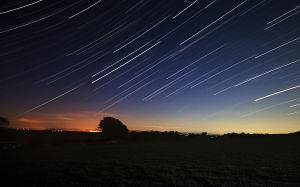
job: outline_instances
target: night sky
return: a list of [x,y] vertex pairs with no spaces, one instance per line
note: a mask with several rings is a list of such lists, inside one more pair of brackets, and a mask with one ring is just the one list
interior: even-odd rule
[[199,132],[206,131],[210,133],[244,132],[253,133],[283,133],[299,131],[300,125],[300,0],[294,0],[163,0],[141,0],[133,1],[123,0],[77,1],[21,0],[19,1],[1,1],[0,8],[0,87],[0,115],[9,118],[12,127],[41,129],[56,128],[90,130],[96,128],[100,119],[104,116],[113,116],[119,118],[132,130],[173,130],[185,132]]

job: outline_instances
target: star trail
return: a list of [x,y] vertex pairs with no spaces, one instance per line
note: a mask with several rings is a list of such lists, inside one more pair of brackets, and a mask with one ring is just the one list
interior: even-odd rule
[[[15,127],[37,127],[20,121],[21,118],[40,120],[47,114],[55,115],[62,114],[96,112],[100,114],[117,115],[125,121],[131,129],[149,130],[149,126],[162,126],[166,128],[178,125],[180,131],[206,131],[217,133],[236,131],[279,133],[297,131],[300,127],[300,85],[300,0],[247,0],[235,1],[213,0],[169,0],[163,1],[153,0],[121,1],[113,0],[85,1],[81,0],[75,1],[22,0],[1,2],[0,11],[1,26],[0,31],[0,86],[0,115],[6,116],[12,120]],[[89,123],[77,125],[71,121],[75,128],[87,129],[97,125],[98,119],[93,124]],[[67,123],[58,120],[55,128]],[[51,124],[46,124],[44,128],[52,128]]]

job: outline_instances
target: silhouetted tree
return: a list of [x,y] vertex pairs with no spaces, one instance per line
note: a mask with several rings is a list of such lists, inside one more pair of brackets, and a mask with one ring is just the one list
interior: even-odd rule
[[118,119],[111,117],[104,117],[104,119],[99,122],[98,128],[101,129],[102,132],[104,136],[112,138],[119,138],[124,137],[127,133],[128,135],[128,128]]
[[8,119],[5,118],[0,116],[0,127],[3,126],[1,127],[5,126],[9,126],[9,122]]
[[203,132],[202,131],[201,136],[207,136],[209,134],[207,132]]

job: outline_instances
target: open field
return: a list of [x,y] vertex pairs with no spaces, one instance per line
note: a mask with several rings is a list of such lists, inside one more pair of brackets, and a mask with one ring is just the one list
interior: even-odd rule
[[0,186],[11,186],[15,184],[29,186],[300,186],[300,135],[275,135],[218,137],[212,138],[208,136],[203,137],[167,136],[150,136],[150,137],[131,135],[124,140],[112,141],[106,140],[98,134],[92,133],[80,133],[64,132],[60,133],[42,132],[28,132],[16,133],[11,132],[1,136],[0,173]]

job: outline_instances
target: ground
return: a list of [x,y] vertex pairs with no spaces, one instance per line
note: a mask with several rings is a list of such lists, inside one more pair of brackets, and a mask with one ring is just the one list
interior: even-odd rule
[[1,175],[0,186],[11,186],[15,184],[25,186],[300,186],[300,139],[298,135],[248,136],[228,137],[172,137],[154,138],[128,137],[124,140],[106,140],[97,134],[85,133],[46,133],[37,135],[23,134],[2,139],[0,177]]

